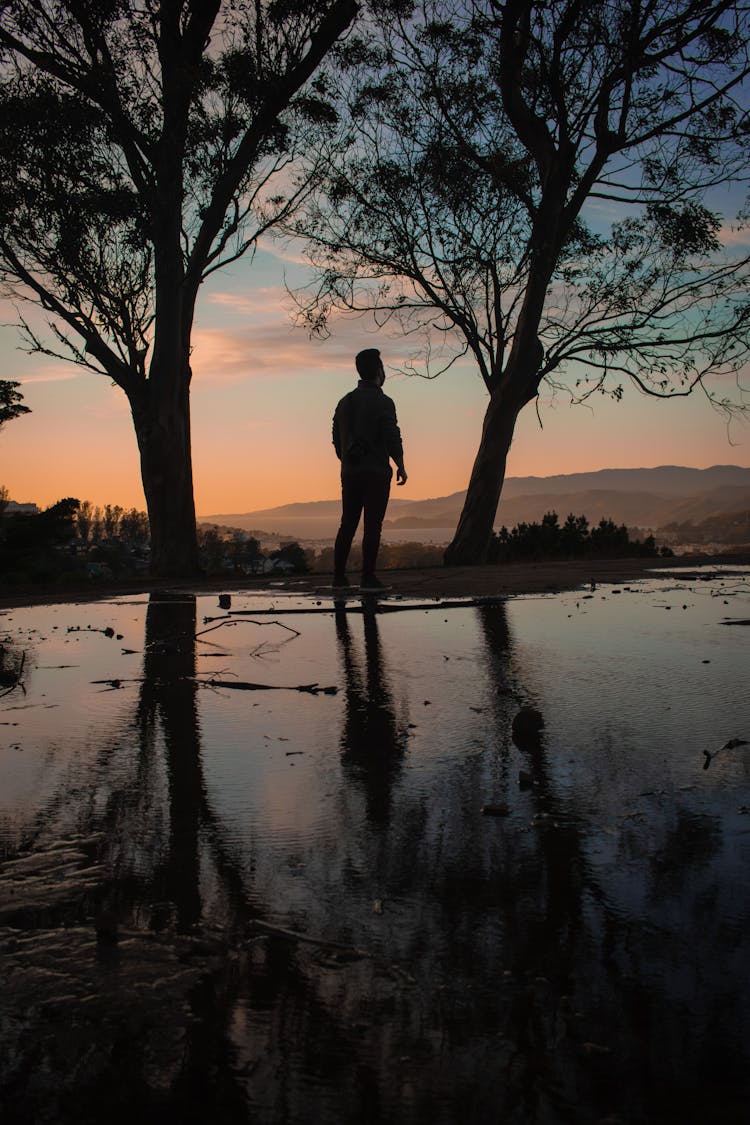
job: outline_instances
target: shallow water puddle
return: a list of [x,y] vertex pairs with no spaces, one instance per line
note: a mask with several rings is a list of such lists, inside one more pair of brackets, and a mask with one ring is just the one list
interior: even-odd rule
[[[15,1118],[85,1122],[117,1096],[129,1112],[162,1112],[184,1120],[288,1122],[597,1122],[740,1121],[750,1059],[750,888],[750,746],[722,746],[750,737],[747,679],[749,632],[726,624],[750,618],[748,575],[664,577],[630,585],[477,605],[345,602],[283,594],[144,598],[7,611],[0,621],[7,670],[0,699],[0,922],[6,962],[15,969],[4,999],[2,1090]],[[49,1030],[62,1018],[76,1030],[66,1049]]]

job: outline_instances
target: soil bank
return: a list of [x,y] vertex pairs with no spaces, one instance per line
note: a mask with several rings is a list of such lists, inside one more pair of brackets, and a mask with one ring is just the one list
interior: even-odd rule
[[[494,565],[422,568],[381,571],[381,578],[395,594],[407,597],[502,597],[520,594],[553,593],[596,584],[621,584],[639,579],[655,572],[679,569],[683,576],[691,571],[704,572],[707,567],[747,567],[750,563],[750,553],[732,555],[610,559],[553,560]],[[68,602],[77,602],[165,590],[207,594],[224,591],[249,594],[273,588],[298,593],[323,592],[330,587],[331,575],[312,573],[285,577],[267,575],[250,578],[230,574],[201,580],[179,581],[146,577],[137,579],[59,586],[30,586],[0,589],[0,608]]]

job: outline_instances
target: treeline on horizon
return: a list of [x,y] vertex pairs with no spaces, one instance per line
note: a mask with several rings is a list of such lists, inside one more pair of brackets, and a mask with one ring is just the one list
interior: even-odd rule
[[[150,531],[147,513],[134,508],[125,509],[118,505],[95,506],[75,498],[65,498],[39,512],[7,511],[7,492],[0,488],[0,572],[5,583],[92,580],[147,574],[150,562]],[[305,551],[296,543],[285,544],[265,555],[257,539],[240,530],[204,526],[199,529],[201,560],[207,574],[228,572],[250,574],[263,572],[267,560],[279,562],[282,569],[302,571],[308,569]]]
[[602,518],[596,526],[591,527],[586,516],[569,514],[564,524],[560,525],[557,513],[552,511],[544,515],[541,522],[521,523],[509,530],[504,526],[493,535],[489,550],[488,561],[497,563],[538,559],[559,559],[637,557],[653,557],[659,554],[671,556],[674,552],[668,547],[658,548],[653,534],[642,539],[630,539],[630,533],[624,524],[618,526],[612,519]]
[[[97,580],[148,573],[150,546],[148,517],[145,512],[108,504],[100,507],[68,497],[39,512],[6,512],[7,496],[0,489],[0,573],[7,584]],[[670,547],[658,547],[652,534],[643,539],[632,538],[626,526],[605,518],[592,527],[585,516],[570,514],[562,525],[555,511],[547,513],[540,522],[520,523],[511,529],[503,527],[493,535],[488,562],[497,564],[535,560],[672,555]],[[333,569],[333,546],[307,550],[296,541],[281,542],[278,548],[264,551],[258,538],[241,529],[206,524],[199,527],[200,560],[206,575],[232,574],[246,576],[274,573],[331,573]],[[431,543],[382,543],[379,561],[382,570],[442,566],[444,548]],[[355,545],[351,558],[352,570],[360,565],[360,548]]]

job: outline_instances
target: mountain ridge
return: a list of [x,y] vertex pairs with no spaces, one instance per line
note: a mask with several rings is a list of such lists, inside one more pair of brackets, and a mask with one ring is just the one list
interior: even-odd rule
[[[510,477],[505,481],[495,527],[542,519],[546,511],[555,510],[563,520],[569,512],[586,515],[591,524],[607,517],[631,527],[656,528],[667,523],[702,520],[715,514],[750,507],[750,468],[733,465],[717,465],[702,469],[669,465],[645,469],[605,469],[584,473],[558,474],[548,477]],[[240,513],[226,513],[199,517],[200,522],[249,529],[259,529],[302,538],[326,538],[334,534],[340,513],[340,499],[292,503]],[[414,501],[393,495],[384,527],[404,531],[410,528],[455,528],[466,493],[461,491],[444,496]]]

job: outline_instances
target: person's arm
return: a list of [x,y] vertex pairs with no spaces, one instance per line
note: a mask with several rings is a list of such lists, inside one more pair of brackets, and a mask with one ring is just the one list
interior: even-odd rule
[[341,448],[341,440],[338,416],[338,406],[335,413],[334,413],[332,425],[332,441],[338,458],[340,461],[342,457]]
[[395,464],[397,469],[396,475],[397,485],[404,485],[408,479],[404,464],[403,446],[394,403],[385,395],[387,404],[386,420],[387,432],[387,446],[389,455]]

